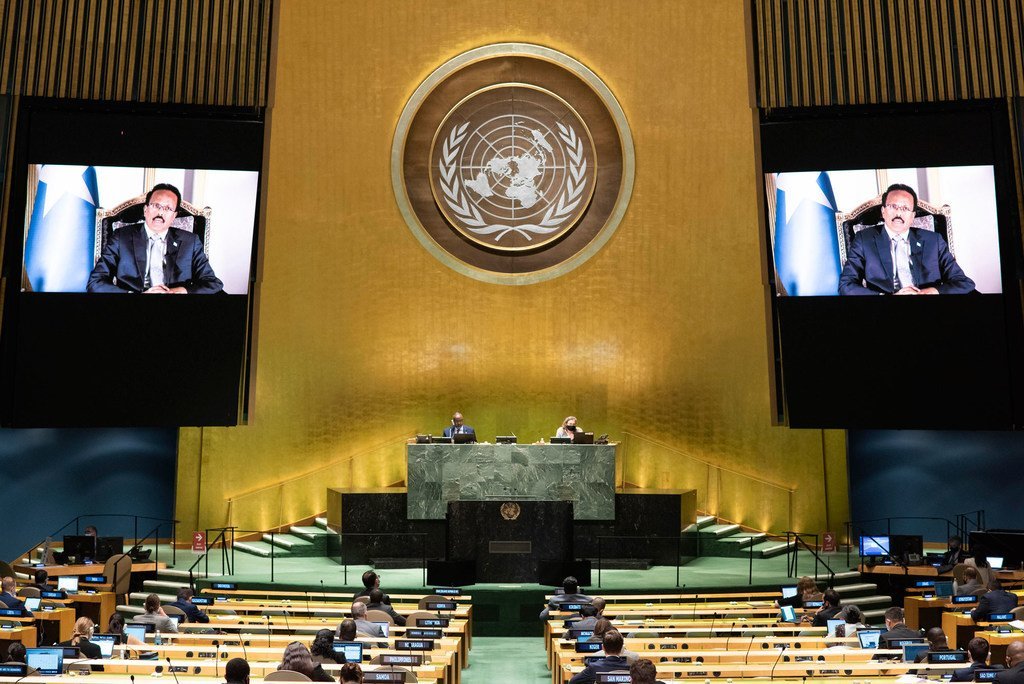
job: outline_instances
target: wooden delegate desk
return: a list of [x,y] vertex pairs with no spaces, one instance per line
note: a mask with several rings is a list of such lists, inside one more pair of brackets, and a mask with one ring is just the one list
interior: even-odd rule
[[[192,682],[204,680],[223,684],[223,673],[224,665],[213,660],[177,659],[172,658],[169,664],[166,660],[132,660],[110,659],[65,661],[66,665],[70,663],[82,668],[100,666],[104,667],[104,672],[90,676],[89,681],[94,683],[109,675],[124,675],[126,682],[129,675],[139,675],[153,676],[158,667],[161,672],[173,667],[173,673],[178,675],[181,681]],[[280,662],[280,653],[274,660],[262,661],[250,661],[249,665],[253,679],[265,677],[276,670]],[[417,676],[420,682],[428,681],[440,682],[445,681],[439,676],[431,676],[438,674],[428,667],[421,678],[417,669]],[[321,665],[326,672],[336,678],[342,665],[330,663]],[[383,667],[365,663],[360,665],[365,671]],[[56,680],[52,677],[45,677],[42,681],[48,684]]]
[[111,592],[103,592],[89,593],[81,592],[68,596],[66,602],[74,606],[76,614],[80,617],[88,617],[95,623],[97,632],[105,632],[111,616],[116,612],[117,596]]
[[[20,563],[13,566],[14,571],[32,576],[38,569],[46,570],[49,577],[96,575],[103,575],[104,563],[38,566],[30,563]],[[132,562],[132,573],[151,573],[166,569],[166,563],[147,562]]]
[[[58,637],[52,641],[65,641],[71,638],[73,634],[75,621],[77,616],[75,610],[71,608],[57,608],[52,610],[39,609],[33,612],[34,619],[40,621],[45,635]],[[96,628],[97,632],[106,631]]]
[[[912,629],[929,629],[933,627],[942,627],[942,615],[952,607],[947,598],[926,598],[915,596],[906,596],[904,600],[905,620],[906,625]],[[965,604],[973,608],[973,605]]]
[[7,650],[11,643],[19,642],[28,648],[37,646],[37,630],[35,624],[25,624],[21,626],[12,628],[0,628],[0,652],[6,660]]
[[1008,633],[994,631],[990,631],[987,627],[976,632],[975,636],[986,639],[990,645],[990,652],[989,663],[998,664],[1005,664],[1006,650],[1010,643],[1017,641],[1024,641],[1024,632],[1014,630]]
[[941,626],[947,638],[947,641],[952,648],[959,649],[965,649],[967,644],[970,640],[980,628],[974,621],[971,616],[958,612],[948,611],[943,613]]

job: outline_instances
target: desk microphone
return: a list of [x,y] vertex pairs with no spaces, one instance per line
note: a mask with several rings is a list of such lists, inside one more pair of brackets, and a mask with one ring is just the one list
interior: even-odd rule
[[271,648],[271,621],[269,615],[263,615],[266,620],[267,638],[267,644],[268,648]]
[[774,672],[777,665],[781,659],[784,653],[788,647],[788,644],[784,644],[780,651],[778,656],[771,670],[770,675],[770,680],[774,680]]
[[752,635],[746,651],[744,657],[744,664],[749,664],[748,657],[754,641],[755,637]]
[[286,608],[282,611],[286,627],[286,630],[290,633],[292,632],[291,631],[288,618],[288,613],[287,608]]
[[175,684],[180,684],[176,675],[174,668],[171,663],[172,663],[171,659],[167,656],[166,661],[168,664],[168,668],[175,680]]
[[248,662],[246,646],[245,642],[244,635],[240,634],[239,643],[243,651],[244,658]]
[[215,677],[219,677],[219,652],[220,640],[213,640],[212,643],[215,648],[214,659],[215,663]]
[[306,606],[308,617],[312,618],[310,607],[309,597],[309,593],[308,591],[304,591],[304,595]]
[[735,628],[736,623],[735,621],[730,624],[730,629],[727,635],[725,645],[725,649],[728,650],[729,641],[730,641],[733,629]]
[[324,585],[324,580],[320,579],[322,594],[323,599],[326,603],[327,600],[326,593]]

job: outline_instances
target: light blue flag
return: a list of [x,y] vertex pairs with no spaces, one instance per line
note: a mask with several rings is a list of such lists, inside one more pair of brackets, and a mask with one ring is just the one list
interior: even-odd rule
[[26,242],[25,267],[32,290],[38,292],[85,292],[88,279],[94,264],[94,236],[98,195],[96,172],[92,166],[43,165],[40,169],[38,185]]
[[789,296],[820,296],[837,295],[840,267],[838,239],[835,220],[836,205],[830,180],[827,172],[778,173],[777,178],[774,254],[778,286]]

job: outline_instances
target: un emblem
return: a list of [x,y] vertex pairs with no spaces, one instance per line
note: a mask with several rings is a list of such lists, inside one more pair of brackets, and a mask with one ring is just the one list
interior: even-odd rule
[[625,117],[611,92],[590,69],[562,53],[534,45],[501,43],[465,52],[440,67],[417,88],[400,117],[392,150],[392,179],[399,207],[413,234],[428,251],[453,269],[476,279],[505,284],[530,284],[565,274],[597,253],[612,236],[626,210],[633,183],[633,145]]
[[469,239],[497,250],[514,251],[539,248],[568,232],[588,207],[594,186],[595,149],[586,125],[566,102],[552,93],[532,86],[508,85],[478,91],[459,104],[441,124],[431,152],[431,182],[436,202],[452,226]]

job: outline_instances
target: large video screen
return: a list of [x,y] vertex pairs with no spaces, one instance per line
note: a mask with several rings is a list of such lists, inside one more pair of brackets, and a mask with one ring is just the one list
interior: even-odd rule
[[247,420],[264,129],[262,110],[21,98],[10,171],[7,231],[3,254],[4,300],[0,338],[0,424],[16,427],[165,426],[234,425]]
[[34,292],[241,294],[248,293],[259,178],[258,172],[235,170],[123,167],[52,164],[34,164],[29,167],[26,205],[29,209],[25,231],[23,290]]
[[994,167],[988,166],[797,171],[765,174],[769,226],[777,296],[830,296],[845,295],[1002,293]]
[[766,294],[771,302],[775,421],[803,428],[1007,429],[1024,422],[1021,307],[1018,292],[1022,264],[1008,112],[1005,101],[974,102],[780,109],[761,112],[760,139],[764,204]]

